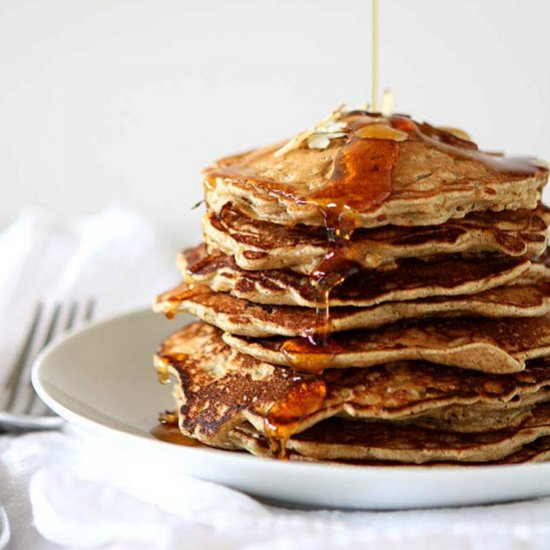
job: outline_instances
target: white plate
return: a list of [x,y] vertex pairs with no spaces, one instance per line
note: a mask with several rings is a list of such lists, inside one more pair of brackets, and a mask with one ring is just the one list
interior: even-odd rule
[[134,445],[144,450],[175,454],[185,472],[196,477],[222,483],[260,497],[310,506],[377,509],[414,508],[499,502],[550,495],[550,463],[542,464],[461,468],[373,467],[297,463],[254,457],[244,453],[180,446],[156,440],[149,433],[155,424],[158,412],[173,406],[169,388],[159,385],[152,364],[152,356],[160,340],[191,317],[182,317],[170,322],[148,311],[139,311],[101,322],[68,336],[48,349],[38,358],[33,371],[33,383],[41,398],[55,411],[70,422],[124,445]]

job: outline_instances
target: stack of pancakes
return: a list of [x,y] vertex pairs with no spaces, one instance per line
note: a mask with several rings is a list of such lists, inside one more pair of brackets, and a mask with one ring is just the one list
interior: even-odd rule
[[549,171],[535,160],[483,153],[460,131],[438,129],[405,116],[389,116],[339,109],[324,121],[288,142],[223,159],[205,171],[206,211],[203,221],[204,244],[181,253],[177,262],[186,282],[156,298],[154,309],[171,317],[182,311],[200,318],[164,340],[154,360],[163,382],[174,376],[177,422],[181,433],[208,445],[266,456],[381,464],[404,463],[508,463],[550,459],[550,270],[545,261],[548,216],[539,199]]

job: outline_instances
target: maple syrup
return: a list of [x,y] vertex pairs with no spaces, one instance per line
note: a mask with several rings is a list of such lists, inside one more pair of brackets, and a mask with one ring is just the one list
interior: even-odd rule
[[378,6],[378,0],[372,0],[372,100],[371,111],[376,112],[378,108],[378,85],[379,63],[379,32],[378,15],[379,11]]
[[[350,255],[349,242],[357,226],[357,212],[367,212],[380,206],[391,194],[393,171],[399,152],[399,143],[393,139],[388,139],[389,132],[381,128],[378,119],[361,112],[350,115],[349,127],[351,134],[348,142],[339,150],[329,184],[307,197],[307,202],[314,201],[320,209],[323,215],[329,248],[311,275],[317,294],[317,302],[323,304],[318,309],[316,325],[307,339],[288,341],[283,345],[283,350],[296,370],[321,371],[330,366],[331,359],[338,351],[338,346],[330,339],[330,298],[334,289],[359,272],[361,268]],[[321,360],[315,366],[311,346],[319,348],[314,355]],[[361,138],[359,132],[370,137]],[[373,128],[369,133],[364,130],[369,127]]]
[[167,319],[173,319],[178,312],[183,301],[197,295],[204,290],[204,286],[196,283],[189,277],[186,277],[186,282],[173,289],[159,295],[156,300],[158,303],[162,303],[163,307],[163,313]]
[[[536,165],[533,160],[526,157],[509,157],[481,152],[473,142],[460,138],[456,134],[446,131],[438,129],[426,123],[417,124],[408,119],[413,131],[420,140],[438,149],[455,157],[477,161],[483,164],[492,170],[503,173],[525,175],[525,176],[534,175],[539,169]],[[404,117],[393,117],[397,120],[404,119]]]
[[150,433],[157,439],[167,442],[180,445],[192,447],[207,447],[197,440],[184,436],[176,425],[169,425],[160,423],[151,429]]
[[157,363],[156,366],[157,378],[160,384],[167,385],[170,381],[170,374],[168,365],[167,365],[163,363]]
[[177,422],[177,417],[176,413],[170,412],[164,412],[159,415],[159,423],[151,429],[150,433],[157,439],[167,442],[180,445],[195,447],[205,447],[207,446],[194,439],[183,435],[180,431]]
[[320,343],[319,338],[290,338],[284,341],[281,350],[295,371],[307,373],[318,374],[322,373],[325,369],[330,367],[335,357],[340,353],[344,352],[345,348],[340,345],[332,338],[327,335]]
[[286,458],[286,444],[289,438],[295,433],[305,418],[319,410],[322,406],[327,394],[327,388],[324,380],[308,380],[304,379],[298,384],[292,386],[286,396],[272,407],[264,418],[264,431],[273,453],[280,458]]
[[[159,383],[166,385],[170,382],[170,371],[169,364],[160,359],[161,360],[155,360],[155,366]],[[180,353],[172,352],[170,355],[170,360],[175,361],[179,363],[183,363],[187,360],[188,356],[184,353]]]

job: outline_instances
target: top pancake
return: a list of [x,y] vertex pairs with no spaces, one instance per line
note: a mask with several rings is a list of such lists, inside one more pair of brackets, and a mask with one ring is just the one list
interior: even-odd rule
[[[339,132],[330,134],[323,149],[299,140],[297,146],[281,153],[279,144],[222,159],[206,170],[205,188],[208,207],[219,213],[225,204],[232,203],[248,216],[284,225],[306,224],[326,227],[328,218],[345,216],[354,227],[375,227],[387,225],[415,226],[440,224],[452,218],[461,218],[473,211],[535,209],[549,172],[530,160],[508,158],[480,152],[475,144],[424,123],[419,124],[404,116],[383,117],[371,115],[363,111],[345,112],[341,110],[334,113],[328,124],[338,126]],[[320,125],[316,130],[322,134],[328,127]]]

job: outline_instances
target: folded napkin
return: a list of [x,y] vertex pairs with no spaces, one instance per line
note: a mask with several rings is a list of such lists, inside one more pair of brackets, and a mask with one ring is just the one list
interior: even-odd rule
[[[310,511],[276,508],[225,487],[181,475],[178,462],[158,451],[146,455],[69,427],[59,432],[0,436],[0,501],[7,508],[14,534],[12,547],[18,550],[59,548],[144,549],[266,550],[283,549],[315,550],[352,548],[419,549],[548,549],[550,538],[550,499],[494,506],[401,512]],[[5,374],[28,326],[34,301],[95,297],[98,317],[149,302],[151,296],[176,281],[172,252],[148,221],[124,207],[110,206],[93,216],[63,221],[48,211],[27,211],[0,236],[0,348],[3,359],[0,378]]]

